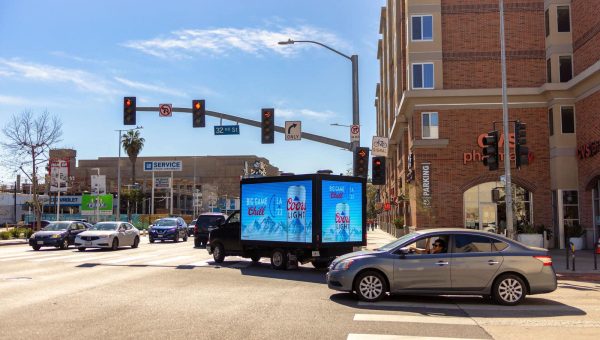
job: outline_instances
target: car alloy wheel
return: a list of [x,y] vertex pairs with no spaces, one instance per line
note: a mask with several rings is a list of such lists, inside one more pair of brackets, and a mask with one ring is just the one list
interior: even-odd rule
[[355,289],[360,299],[365,301],[372,302],[382,299],[386,291],[386,283],[382,275],[376,272],[372,271],[368,271],[361,274],[358,279],[356,285]]
[[61,249],[67,249],[69,245],[68,239],[66,237],[62,242],[60,248]]
[[113,240],[111,249],[113,250],[117,250],[119,245],[118,237],[117,239],[116,236]]
[[498,303],[502,305],[517,305],[524,299],[526,294],[526,290],[525,285],[522,279],[517,276],[509,274],[501,277],[495,282],[493,290],[494,300]]
[[140,237],[136,236],[132,245],[132,248],[137,248],[139,244],[139,238]]

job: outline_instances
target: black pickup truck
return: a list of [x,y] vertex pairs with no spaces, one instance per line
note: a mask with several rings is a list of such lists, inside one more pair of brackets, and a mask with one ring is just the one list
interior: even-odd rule
[[276,269],[286,269],[301,263],[311,262],[315,268],[325,268],[337,256],[352,252],[354,248],[366,245],[366,182],[364,178],[318,174],[298,175],[242,179],[241,184],[241,209],[232,213],[226,221],[210,231],[207,249],[217,263],[223,262],[226,256],[239,256],[251,259],[256,262],[262,257],[270,257],[272,266]]

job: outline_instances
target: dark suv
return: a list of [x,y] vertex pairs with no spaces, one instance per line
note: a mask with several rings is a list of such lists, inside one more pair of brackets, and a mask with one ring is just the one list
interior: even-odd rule
[[162,243],[166,240],[171,240],[174,242],[178,242],[181,237],[185,243],[188,238],[187,229],[187,225],[185,221],[180,217],[173,217],[171,218],[162,218],[155,222],[149,230],[149,242],[153,244],[155,240],[160,240]]
[[194,229],[194,247],[205,247],[208,239],[210,228],[215,227],[223,223],[227,219],[227,215],[220,213],[203,213],[196,219],[196,223]]

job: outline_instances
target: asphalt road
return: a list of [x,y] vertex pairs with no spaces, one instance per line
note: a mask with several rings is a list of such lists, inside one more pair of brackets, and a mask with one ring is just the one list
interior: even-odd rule
[[274,271],[266,259],[256,265],[243,258],[231,257],[222,265],[215,265],[205,250],[193,248],[193,242],[149,244],[145,238],[138,249],[123,248],[117,251],[89,250],[83,253],[72,248],[63,251],[45,248],[36,253],[25,245],[6,246],[0,247],[0,339],[62,339],[66,338],[107,339],[354,339],[420,339],[431,338],[504,339],[557,338],[582,339],[600,336],[600,283],[561,281],[555,293],[529,297],[522,306],[510,307],[496,306],[479,297],[391,297],[375,304],[360,303],[349,294],[328,290],[324,280],[325,272],[316,270],[309,264],[290,271]]

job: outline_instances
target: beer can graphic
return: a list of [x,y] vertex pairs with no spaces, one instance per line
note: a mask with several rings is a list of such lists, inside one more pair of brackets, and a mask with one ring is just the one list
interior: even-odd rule
[[287,240],[290,242],[305,242],[306,232],[306,191],[305,186],[301,185],[289,186],[287,192]]
[[345,203],[337,203],[335,211],[335,241],[340,242],[348,241],[350,233],[350,208],[349,204]]

